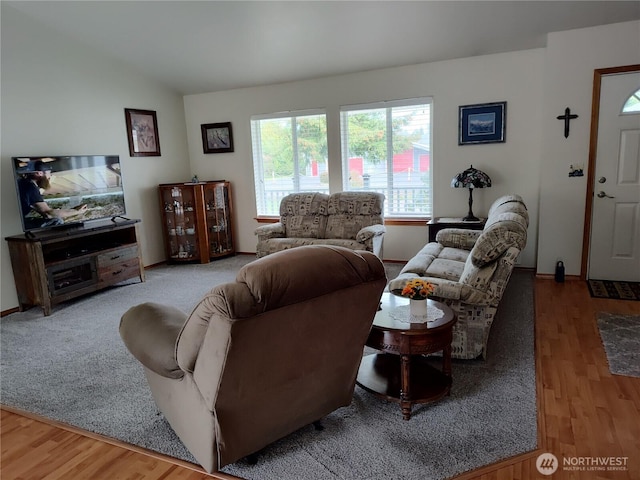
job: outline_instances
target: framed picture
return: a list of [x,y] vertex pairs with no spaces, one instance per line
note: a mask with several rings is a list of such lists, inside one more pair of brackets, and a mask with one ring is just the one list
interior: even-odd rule
[[491,103],[461,106],[459,108],[459,145],[486,143],[501,143],[505,142],[506,117],[506,102]]
[[156,111],[145,110],[129,109],[125,108],[125,117],[130,155],[135,157],[146,156],[161,156],[160,149],[157,122]]
[[217,153],[234,152],[232,127],[230,122],[224,122],[222,123],[202,124],[201,128],[203,147],[204,153]]

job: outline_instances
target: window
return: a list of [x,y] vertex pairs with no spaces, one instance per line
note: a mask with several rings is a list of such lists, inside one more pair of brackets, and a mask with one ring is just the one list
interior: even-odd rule
[[636,113],[640,112],[640,90],[638,90],[629,97],[625,103],[623,108],[622,113]]
[[343,190],[354,191],[363,190],[376,191],[385,194],[385,217],[431,217],[433,209],[432,194],[431,122],[432,98],[415,99],[354,106],[341,107],[341,131],[343,170]]
[[278,216],[281,199],[288,194],[307,191],[329,192],[328,176],[326,115],[324,111],[289,112],[282,114],[252,116],[251,121],[252,140],[257,210],[259,216]]

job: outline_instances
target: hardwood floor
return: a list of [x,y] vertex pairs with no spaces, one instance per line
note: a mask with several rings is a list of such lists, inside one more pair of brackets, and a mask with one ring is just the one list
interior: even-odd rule
[[[610,374],[595,320],[597,312],[640,314],[640,302],[596,299],[590,297],[585,282],[572,279],[561,285],[551,279],[537,278],[536,283],[536,349],[539,435],[539,448],[535,451],[463,474],[456,479],[463,480],[595,479],[632,480],[640,478],[640,379]],[[3,408],[1,418],[1,438],[0,477],[4,480],[56,479],[109,480],[120,479],[143,480],[196,480],[208,478],[232,479],[227,475],[209,476],[195,466],[106,439]],[[536,469],[536,458],[546,452],[556,455],[560,468],[550,476],[543,476]],[[614,457],[614,461],[626,462],[622,470],[607,471],[584,465],[597,457]],[[565,461],[574,463],[575,470],[563,470]]]

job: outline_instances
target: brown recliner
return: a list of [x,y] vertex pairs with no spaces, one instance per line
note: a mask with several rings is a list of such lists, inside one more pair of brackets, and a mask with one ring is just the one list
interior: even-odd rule
[[129,309],[121,318],[120,333],[128,349],[142,364],[156,404],[185,445],[208,473],[248,455],[351,402],[363,349],[386,282],[383,264],[373,253],[328,246],[305,246],[275,253],[247,264],[239,271],[235,282],[216,286],[202,299],[189,316],[172,307],[147,302]]

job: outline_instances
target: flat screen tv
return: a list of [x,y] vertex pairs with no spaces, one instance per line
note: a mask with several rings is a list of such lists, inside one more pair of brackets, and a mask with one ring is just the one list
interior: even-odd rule
[[79,155],[77,156],[36,156],[12,157],[13,168],[23,228],[24,232],[67,226],[78,226],[87,221],[121,217],[126,214],[119,155]]

